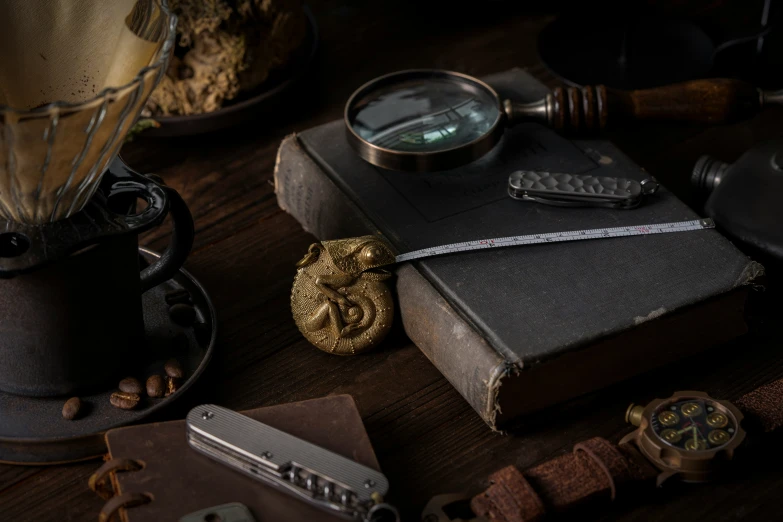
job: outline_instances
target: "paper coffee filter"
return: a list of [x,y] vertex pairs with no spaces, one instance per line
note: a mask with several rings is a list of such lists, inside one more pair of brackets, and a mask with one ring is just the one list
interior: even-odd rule
[[116,155],[123,140],[147,99],[165,71],[168,52],[173,44],[175,19],[169,13],[163,0],[1,0],[0,5],[0,213],[4,218],[19,222],[38,224],[65,218],[82,209],[94,192],[105,169]]
[[105,87],[126,85],[150,60],[157,43],[144,41],[132,34],[126,25],[126,18],[132,11],[137,0],[3,0],[0,4],[0,97],[0,103],[20,109],[29,109],[55,101],[82,102],[94,97]]

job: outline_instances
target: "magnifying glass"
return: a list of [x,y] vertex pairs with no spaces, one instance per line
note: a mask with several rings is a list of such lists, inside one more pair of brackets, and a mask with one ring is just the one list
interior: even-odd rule
[[617,91],[598,86],[556,88],[543,99],[528,104],[502,99],[494,89],[483,81],[461,73],[432,69],[412,69],[388,74],[370,81],[354,92],[347,102],[344,115],[348,141],[361,157],[372,164],[387,169],[421,173],[452,169],[476,160],[494,148],[508,127],[522,121],[535,121],[561,132],[595,132],[615,123],[630,120],[667,120],[715,123],[738,121],[754,115],[766,104],[783,104],[783,94],[762,91],[740,80],[724,79],[699,80],[657,88],[634,91]]

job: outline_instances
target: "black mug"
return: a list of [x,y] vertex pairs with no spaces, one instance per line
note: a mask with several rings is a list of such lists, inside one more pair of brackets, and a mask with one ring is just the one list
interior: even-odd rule
[[[130,170],[119,158],[111,165],[94,197],[85,209],[68,219],[37,227],[6,223],[6,232],[0,234],[0,278],[0,391],[27,396],[53,396],[69,394],[107,384],[138,357],[145,343],[141,294],[172,277],[182,266],[192,246],[194,231],[192,217],[186,205],[177,192]],[[141,270],[138,249],[138,234],[161,223],[168,214],[172,218],[173,232],[170,244],[159,260]],[[148,205],[143,211],[134,214],[137,197]]]

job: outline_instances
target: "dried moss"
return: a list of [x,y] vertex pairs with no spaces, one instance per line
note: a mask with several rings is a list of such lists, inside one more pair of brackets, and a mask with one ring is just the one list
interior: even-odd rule
[[300,0],[169,0],[169,5],[178,16],[178,45],[166,75],[152,95],[147,105],[147,113],[155,116],[184,115],[214,111],[243,91],[253,90],[267,79],[271,71],[285,64],[303,41],[306,35],[306,20]]

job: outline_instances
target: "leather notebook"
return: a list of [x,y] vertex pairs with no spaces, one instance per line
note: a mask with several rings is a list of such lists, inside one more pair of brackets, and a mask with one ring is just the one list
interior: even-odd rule
[[[691,355],[745,333],[744,308],[748,286],[763,268],[745,256],[715,229],[695,232],[559,243],[461,253],[404,263],[395,267],[397,300],[404,331],[492,428],[509,419],[585,393]],[[635,209],[566,208],[513,200],[507,194],[508,177],[516,169],[627,178],[641,180],[649,175],[607,140],[571,140],[537,124],[524,123],[507,130],[497,147],[481,159],[457,169],[423,175],[379,169],[361,159],[349,145],[343,119],[287,136],[280,146],[274,175],[278,204],[321,241],[375,233],[387,239],[398,253],[476,239],[692,220],[699,216],[664,187]],[[505,99],[536,102],[549,90],[525,71],[515,69],[484,78]]]
[[[330,522],[343,520],[229,468],[198,453],[187,444],[184,420],[112,429],[105,434],[110,458],[90,481],[93,489],[109,499],[101,516],[117,510],[122,522],[178,522],[181,517],[203,509],[232,502],[240,502],[249,508],[258,522],[272,521],[279,522]],[[379,465],[353,398],[347,394],[244,411],[245,415],[377,470]],[[112,490],[98,477],[98,473],[110,479]],[[113,467],[115,471],[107,473],[103,471]],[[119,504],[126,506],[118,509]]]

